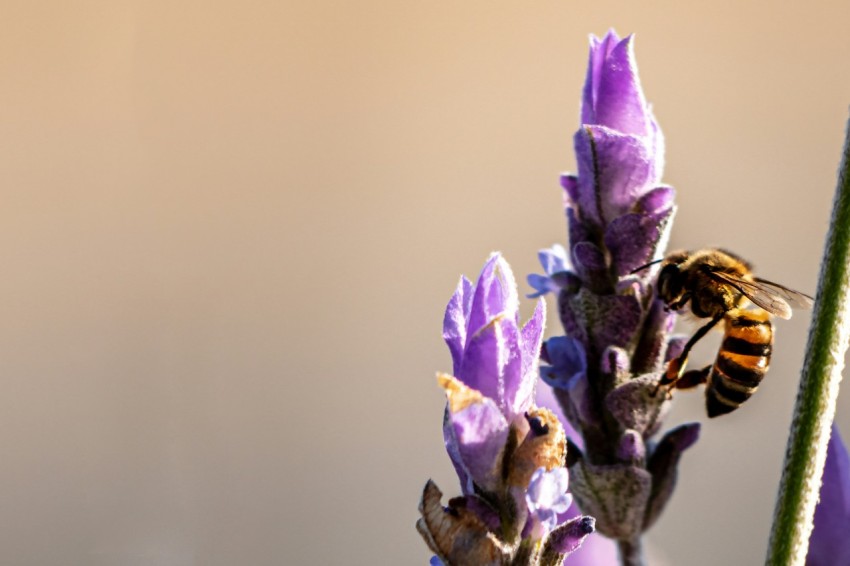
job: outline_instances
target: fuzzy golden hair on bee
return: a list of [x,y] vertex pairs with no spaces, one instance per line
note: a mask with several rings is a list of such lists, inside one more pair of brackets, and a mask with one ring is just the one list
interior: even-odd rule
[[[655,287],[656,294],[668,310],[688,312],[697,319],[710,319],[690,339],[679,356],[669,362],[657,388],[683,389],[706,384],[706,407],[710,417],[728,413],[736,409],[754,393],[768,368],[773,344],[772,316],[789,319],[794,308],[809,308],[814,300],[810,296],[758,277],[752,273],[752,264],[733,253],[719,248],[708,248],[693,252],[681,251],[671,253],[662,260]],[[714,364],[697,371],[686,371],[689,353],[697,342],[719,323],[723,323],[724,337]]]

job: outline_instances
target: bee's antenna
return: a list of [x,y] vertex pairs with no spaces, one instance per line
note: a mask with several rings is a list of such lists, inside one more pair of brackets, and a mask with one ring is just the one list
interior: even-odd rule
[[647,268],[653,265],[661,262],[664,261],[664,257],[650,262],[639,267],[631,271],[630,274],[634,274]]

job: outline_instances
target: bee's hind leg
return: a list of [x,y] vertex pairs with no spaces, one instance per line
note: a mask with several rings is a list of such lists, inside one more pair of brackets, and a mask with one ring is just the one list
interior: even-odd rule
[[652,396],[655,396],[662,387],[667,387],[669,392],[673,387],[680,388],[677,383],[684,375],[690,351],[698,341],[702,338],[715,326],[724,318],[726,313],[724,312],[713,317],[708,323],[703,326],[689,339],[680,355],[669,362],[666,371],[657,384]]

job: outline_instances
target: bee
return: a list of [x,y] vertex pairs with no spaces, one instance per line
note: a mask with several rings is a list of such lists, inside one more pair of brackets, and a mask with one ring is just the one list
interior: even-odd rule
[[[709,418],[733,412],[754,393],[768,369],[773,345],[773,329],[771,315],[786,319],[792,316],[792,307],[805,308],[812,306],[813,299],[809,296],[753,275],[751,263],[726,250],[711,248],[694,252],[680,251],[635,270],[639,270],[660,261],[662,265],[657,280],[656,293],[669,310],[680,310],[688,306],[695,317],[711,319],[691,337],[678,357],[670,361],[656,388],[667,387],[668,393],[674,388],[684,389],[706,384],[706,407]],[[700,370],[685,371],[690,351],[696,343],[720,322],[724,323],[724,337],[714,363]],[[757,307],[748,310],[748,302]]]

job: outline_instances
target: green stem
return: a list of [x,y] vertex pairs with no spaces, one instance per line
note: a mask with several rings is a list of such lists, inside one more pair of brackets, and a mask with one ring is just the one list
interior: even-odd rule
[[805,360],[786,452],[784,469],[777,499],[766,564],[770,566],[804,565],[817,501],[844,360],[850,334],[850,243],[850,124],[849,122],[833,205],[832,217],[827,237]]

